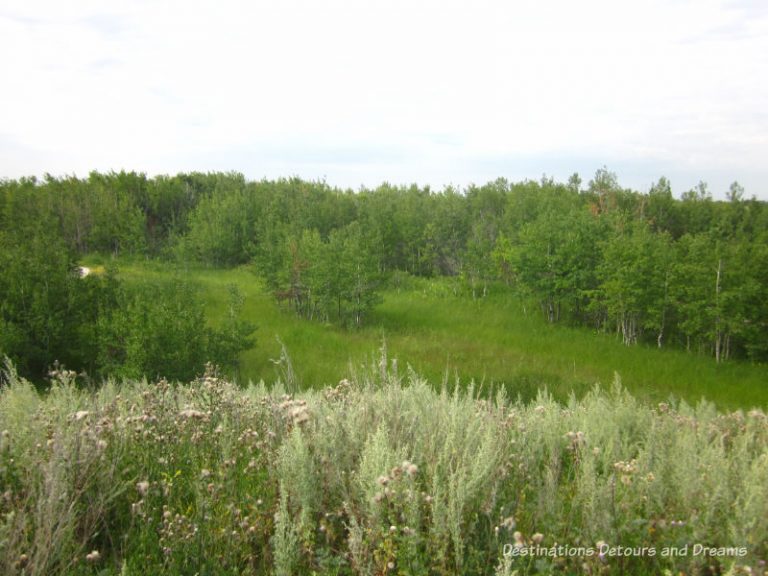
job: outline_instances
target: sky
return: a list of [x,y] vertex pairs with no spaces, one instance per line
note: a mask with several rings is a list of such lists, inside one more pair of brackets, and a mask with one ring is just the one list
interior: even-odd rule
[[513,181],[549,176],[563,182],[576,171],[586,184],[602,166],[617,174],[620,185],[644,192],[663,175],[668,178],[677,197],[704,180],[715,198],[723,198],[731,182],[738,181],[749,196],[768,200],[768,3],[764,0],[405,0],[228,0],[175,2],[163,0],[0,0],[0,179],[49,174],[86,176],[91,171],[129,170],[154,175],[193,171],[238,171],[253,180],[295,176],[353,189],[388,183],[465,187],[503,177]]

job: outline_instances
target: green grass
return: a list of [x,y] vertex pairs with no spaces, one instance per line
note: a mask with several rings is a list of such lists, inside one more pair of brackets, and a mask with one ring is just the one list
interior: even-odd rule
[[[675,350],[659,350],[647,347],[626,347],[610,335],[596,334],[584,329],[548,325],[535,310],[525,310],[515,297],[500,293],[475,301],[465,296],[454,296],[449,280],[411,280],[407,289],[387,291],[365,328],[356,331],[301,319],[288,310],[280,308],[248,267],[228,270],[191,268],[177,270],[201,285],[211,323],[224,314],[227,304],[227,285],[236,284],[245,298],[243,317],[257,325],[255,348],[243,353],[237,379],[241,382],[273,381],[279,372],[273,360],[280,357],[280,339],[288,350],[301,387],[318,388],[335,383],[377,357],[384,342],[390,359],[397,359],[399,371],[404,374],[408,365],[432,382],[458,379],[465,384],[473,380],[489,387],[504,383],[512,394],[530,400],[542,386],[562,401],[573,391],[580,397],[597,383],[607,386],[618,372],[624,386],[641,399],[656,402],[675,397],[694,404],[703,397],[725,410],[768,405],[768,366],[731,361],[718,365],[712,359]],[[172,267],[155,262],[133,261],[119,263],[121,275],[126,279],[157,278],[173,273]]]

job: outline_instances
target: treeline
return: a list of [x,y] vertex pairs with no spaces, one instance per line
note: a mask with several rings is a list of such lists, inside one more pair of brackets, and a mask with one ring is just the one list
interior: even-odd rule
[[128,284],[118,279],[117,270],[108,267],[102,274],[82,275],[77,258],[87,251],[140,252],[148,248],[143,212],[137,211],[133,193],[114,184],[123,180],[121,175],[100,176],[95,174],[87,181],[47,179],[43,184],[30,180],[3,183],[0,198],[0,361],[7,355],[21,374],[40,383],[52,368],[68,368],[90,378],[101,379],[109,376],[134,378],[163,376],[173,380],[188,380],[203,372],[208,359],[228,370],[236,367],[239,353],[251,346],[254,327],[240,321],[238,313],[243,300],[233,288],[229,315],[214,329],[205,319],[204,302],[196,288],[176,275],[159,282],[139,281]]
[[747,198],[737,182],[730,187],[727,201],[714,201],[704,182],[674,199],[669,181],[662,177],[647,194],[623,189],[612,172],[602,168],[585,186],[576,174],[563,184],[549,179],[512,183],[503,179],[462,190],[385,185],[355,192],[297,179],[249,182],[240,174],[186,174],[151,178],[135,173],[92,174],[86,179],[50,177],[3,182],[0,186],[0,222],[3,228],[21,228],[45,215],[73,253],[104,252],[197,261],[214,267],[252,263],[277,297],[305,316],[359,325],[375,302],[382,280],[395,271],[422,276],[449,276],[457,279],[473,297],[481,297],[490,289],[503,289],[535,301],[548,321],[583,325],[615,334],[628,344],[672,345],[723,359],[734,357],[768,360],[768,212],[765,202]]

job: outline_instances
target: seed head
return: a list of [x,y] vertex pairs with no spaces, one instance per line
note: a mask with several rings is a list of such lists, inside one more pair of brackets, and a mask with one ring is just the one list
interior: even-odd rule
[[98,550],[93,550],[93,551],[86,555],[86,560],[90,563],[95,563],[99,561],[100,559],[100,554]]

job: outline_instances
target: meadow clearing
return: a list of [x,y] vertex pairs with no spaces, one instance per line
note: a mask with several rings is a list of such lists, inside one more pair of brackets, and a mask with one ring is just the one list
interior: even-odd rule
[[[209,319],[224,318],[229,285],[236,285],[245,298],[241,316],[257,326],[255,347],[242,353],[235,379],[241,383],[271,381],[282,375],[281,367],[273,361],[281,359],[282,342],[289,354],[297,384],[303,388],[321,388],[335,383],[361,367],[375,361],[383,344],[404,371],[408,365],[431,382],[475,382],[480,388],[495,388],[503,384],[510,395],[530,400],[544,387],[558,400],[566,400],[572,392],[582,396],[596,384],[610,386],[617,373],[625,387],[640,399],[657,402],[677,398],[694,404],[704,397],[724,410],[768,406],[768,366],[746,362],[715,363],[711,357],[692,355],[676,349],[659,350],[648,346],[625,347],[618,338],[586,329],[547,324],[536,307],[500,290],[478,300],[469,299],[458,283],[445,279],[404,278],[399,288],[390,287],[363,329],[346,329],[334,324],[308,322],[279,305],[248,266],[232,269],[189,267],[172,268],[165,263],[134,261],[119,262],[120,275],[130,281],[151,281],[177,274],[201,287]],[[101,259],[84,260],[97,267]]]

